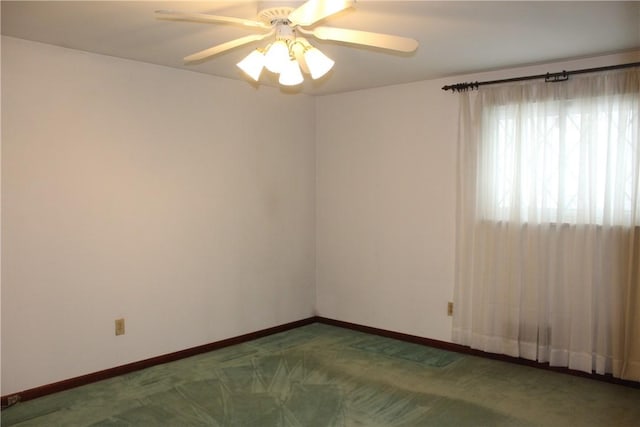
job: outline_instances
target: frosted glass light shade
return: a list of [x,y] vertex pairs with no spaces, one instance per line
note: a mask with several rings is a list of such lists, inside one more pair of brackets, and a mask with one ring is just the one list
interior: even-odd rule
[[265,55],[265,67],[270,71],[274,73],[280,73],[289,61],[289,51],[287,46],[285,42],[281,40],[274,42],[268,50]]
[[255,81],[258,81],[261,73],[264,67],[265,60],[265,56],[257,50],[255,50],[237,64],[238,67]]
[[297,61],[293,60],[290,60],[281,71],[279,79],[279,83],[284,86],[294,86],[302,83],[304,79]]
[[326,74],[333,66],[335,62],[329,58],[316,48],[312,47],[306,51],[304,55],[305,61],[312,77],[314,80],[319,78]]

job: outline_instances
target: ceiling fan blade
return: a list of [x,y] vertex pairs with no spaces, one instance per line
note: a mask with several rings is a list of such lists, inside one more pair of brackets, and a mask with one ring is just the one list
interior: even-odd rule
[[353,0],[309,0],[291,12],[288,17],[292,24],[302,26],[309,26],[325,18],[353,6]]
[[416,50],[418,46],[418,42],[416,40],[399,36],[368,32],[356,30],[330,27],[318,27],[309,32],[315,37],[322,40],[328,40],[375,47],[403,52],[412,52]]
[[257,35],[251,35],[240,38],[218,45],[212,47],[190,55],[184,58],[185,63],[201,61],[210,57],[224,52],[241,46],[252,42],[261,40],[273,34],[273,30],[269,33]]
[[154,12],[156,13],[158,19],[179,20],[210,23],[227,23],[246,26],[248,27],[263,28],[270,28],[270,26],[265,23],[239,18],[211,15],[202,13],[187,13],[169,10],[158,10]]

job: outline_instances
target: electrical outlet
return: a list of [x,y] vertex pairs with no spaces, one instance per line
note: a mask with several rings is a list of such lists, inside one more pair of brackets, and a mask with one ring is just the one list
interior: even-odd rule
[[453,314],[453,302],[448,302],[447,310],[447,314],[448,316],[452,316]]
[[125,322],[124,318],[120,318],[122,319],[116,319],[115,322],[115,334],[116,336],[125,334]]

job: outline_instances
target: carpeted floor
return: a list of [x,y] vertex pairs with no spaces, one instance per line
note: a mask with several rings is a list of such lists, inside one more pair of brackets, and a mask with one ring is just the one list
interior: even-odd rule
[[508,363],[454,353],[320,324],[308,326],[59,393],[19,404],[1,412],[2,426],[302,426],[459,426],[640,426],[640,390]]

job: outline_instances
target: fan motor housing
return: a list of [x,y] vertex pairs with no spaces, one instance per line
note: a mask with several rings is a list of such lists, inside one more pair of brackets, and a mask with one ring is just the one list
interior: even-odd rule
[[273,25],[280,23],[284,23],[289,24],[288,16],[294,9],[291,7],[277,7],[273,8],[269,8],[261,10],[258,14],[258,17],[260,21],[266,24]]

